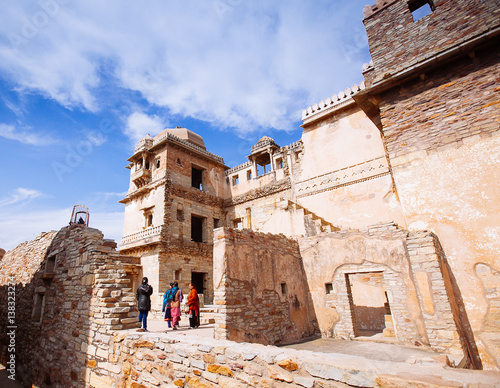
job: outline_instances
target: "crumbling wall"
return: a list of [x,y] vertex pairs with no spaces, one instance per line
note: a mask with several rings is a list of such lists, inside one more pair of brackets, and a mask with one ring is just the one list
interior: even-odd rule
[[297,243],[281,235],[255,233],[249,230],[239,231],[227,228],[220,228],[215,231],[214,254],[214,278],[215,302],[221,314],[216,318],[215,337],[242,342],[253,342],[267,344],[288,343],[315,334],[315,317]]
[[[351,338],[361,335],[367,330],[381,331],[379,326],[380,315],[384,313],[382,306],[387,308],[386,314],[391,314],[396,339],[402,343],[427,345],[436,350],[450,354],[457,354],[460,361],[464,353],[465,343],[461,344],[460,317],[457,310],[453,311],[453,291],[450,283],[446,279],[449,275],[443,271],[440,247],[434,235],[428,232],[412,233],[399,229],[393,223],[372,226],[363,231],[347,230],[300,239],[300,249],[313,300],[316,314],[322,335],[326,337]],[[356,283],[362,280],[381,290],[375,290],[380,299],[382,292],[387,294],[387,306],[381,300],[373,301],[373,294],[363,294],[354,290]],[[374,322],[366,322],[368,315],[360,316],[360,306],[378,308],[372,309]]]
[[[10,285],[15,285],[15,315],[12,322],[0,321],[2,334],[7,331],[6,323],[13,335],[7,340],[2,336],[0,341],[2,361],[14,354],[15,359],[16,379],[27,385],[77,387],[84,386],[87,378],[85,367],[95,365],[101,351],[101,346],[107,346],[112,339],[111,330],[137,327],[137,316],[135,294],[130,287],[140,269],[137,258],[119,255],[115,250],[116,243],[104,239],[101,231],[74,224],[57,232],[44,233],[34,241],[22,244],[6,254],[0,263],[2,269],[0,315],[7,316],[5,296]],[[10,340],[14,341],[14,351],[9,351]],[[107,368],[106,362],[102,367]]]

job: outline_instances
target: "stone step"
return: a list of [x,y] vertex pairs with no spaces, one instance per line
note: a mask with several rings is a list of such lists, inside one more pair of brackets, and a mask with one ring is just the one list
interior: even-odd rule
[[384,337],[396,337],[394,329],[389,328],[385,328],[384,330],[383,328],[383,333]]

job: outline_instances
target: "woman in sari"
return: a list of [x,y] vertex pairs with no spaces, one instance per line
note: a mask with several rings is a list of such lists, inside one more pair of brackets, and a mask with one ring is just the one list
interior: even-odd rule
[[189,317],[190,329],[194,329],[199,327],[199,299],[198,294],[196,289],[192,283],[189,283],[190,292],[188,296],[188,301],[189,311],[188,313]]
[[176,281],[175,280],[173,290],[172,292],[174,296],[171,302],[171,304],[172,326],[173,330],[178,330],[179,322],[180,321],[181,309],[180,309],[183,296],[182,292],[178,286],[178,282]]

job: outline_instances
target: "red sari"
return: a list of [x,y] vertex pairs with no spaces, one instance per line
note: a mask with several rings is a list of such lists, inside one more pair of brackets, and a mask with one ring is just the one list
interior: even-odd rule
[[199,299],[198,294],[195,288],[192,288],[188,296],[188,299],[189,313],[191,316],[189,319],[191,328],[195,328],[199,326]]

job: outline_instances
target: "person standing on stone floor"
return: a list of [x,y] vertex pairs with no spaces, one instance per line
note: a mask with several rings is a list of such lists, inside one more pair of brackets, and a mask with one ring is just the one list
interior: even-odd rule
[[148,284],[148,278],[144,277],[142,280],[142,284],[137,288],[136,297],[138,302],[139,318],[139,322],[142,326],[138,331],[147,331],[147,319],[148,313],[151,308],[151,301],[150,297],[153,292],[153,287]]
[[199,299],[197,291],[195,287],[192,283],[189,283],[190,292],[188,296],[188,306],[189,310],[188,312],[190,327],[190,329],[194,329],[199,327],[200,318],[199,303]]
[[174,296],[175,296],[173,292],[174,288],[174,282],[170,283],[170,289],[166,291],[163,297],[163,302],[162,311],[164,311],[165,312],[164,319],[167,323],[169,328],[172,327],[171,303]]
[[174,297],[172,298],[171,305],[172,326],[173,330],[177,330],[178,329],[181,313],[181,303],[183,299],[183,294],[179,287],[178,288],[178,283],[179,282],[175,281],[172,293],[173,293]]

